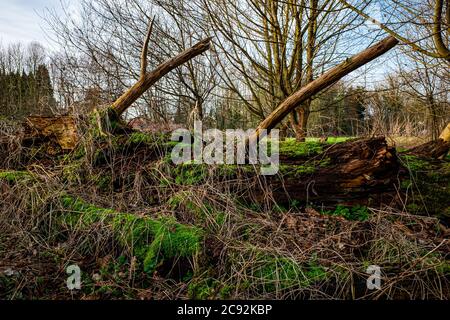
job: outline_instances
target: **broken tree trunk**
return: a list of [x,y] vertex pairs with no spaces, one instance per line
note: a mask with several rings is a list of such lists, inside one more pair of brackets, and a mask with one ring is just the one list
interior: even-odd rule
[[[109,120],[116,120],[144,93],[154,84],[169,72],[208,50],[210,47],[212,38],[208,38],[201,41],[183,52],[161,64],[151,72],[147,72],[147,67],[148,63],[147,58],[149,41],[153,27],[153,19],[149,26],[142,50],[141,55],[141,67],[139,80],[120,97],[116,100],[104,115]],[[76,129],[75,121],[73,117],[42,117],[35,116],[27,118],[25,122],[25,141],[42,142],[40,143],[51,141],[54,147],[51,148],[51,154],[73,150],[77,144],[78,140]],[[104,118],[98,117],[98,122],[100,126],[103,122]]]
[[73,150],[76,146],[78,141],[77,128],[74,118],[69,116],[52,117],[34,116],[30,116],[25,120],[23,127],[24,129],[23,134],[22,145],[26,146],[41,145],[44,143],[48,142],[47,153],[51,155],[56,154],[62,151],[68,151]]
[[[396,198],[396,186],[399,182],[398,176],[402,168],[396,154],[395,148],[389,147],[384,137],[351,141],[332,145],[326,144],[321,144],[320,151],[297,156],[280,154],[280,170],[278,175],[261,177],[255,176],[252,184],[252,179],[246,181],[245,185],[239,185],[237,192],[247,194],[246,198],[263,204],[268,195],[280,205],[291,204],[293,200],[305,205],[311,204],[329,206],[340,204],[351,205],[371,205],[375,206],[382,203],[388,204]],[[261,183],[259,179],[264,179],[266,183]]]
[[260,135],[262,130],[271,130],[299,105],[312,97],[316,94],[330,86],[348,74],[373,60],[387,52],[397,45],[399,41],[393,37],[389,36],[375,45],[350,58],[346,59],[346,61],[338,65],[305,86],[282,102],[265,120],[261,122],[251,140],[257,139]]
[[450,149],[450,122],[440,136],[439,139],[428,142],[419,146],[413,148],[405,152],[405,153],[414,155],[426,158],[440,159],[445,157],[448,153]]
[[154,70],[140,77],[140,78],[133,86],[114,102],[111,108],[119,116],[139,98],[145,92],[154,84],[166,74],[190,60],[206,51],[210,48],[211,38],[208,38],[201,41],[192,47],[186,50],[175,57],[172,58],[160,65]]

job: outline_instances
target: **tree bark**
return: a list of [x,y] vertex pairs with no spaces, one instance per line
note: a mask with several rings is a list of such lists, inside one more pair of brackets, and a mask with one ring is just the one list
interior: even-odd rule
[[31,116],[26,118],[23,126],[24,128],[24,137],[22,143],[24,145],[33,145],[40,142],[51,142],[53,147],[47,150],[47,153],[52,154],[60,153],[57,147],[63,152],[72,150],[76,147],[78,140],[78,135],[75,120],[73,117],[65,116],[55,117]]
[[[244,198],[251,202],[264,203],[268,198],[274,200],[281,205],[289,205],[293,201],[297,201],[302,205],[309,205],[313,203],[317,205],[333,206],[337,204],[354,205],[377,205],[383,203],[390,203],[397,195],[396,188],[399,182],[399,174],[402,169],[397,157],[395,148],[389,147],[384,137],[350,141],[333,145],[322,144],[323,152],[316,154],[306,154],[296,156],[280,153],[280,170],[277,175],[261,177],[258,171],[253,172],[249,170],[239,174],[244,175],[239,179],[234,176],[232,181],[236,181],[235,190],[238,194],[245,194]],[[265,183],[261,183],[261,179],[265,179]]]
[[257,139],[263,129],[271,130],[287,116],[291,112],[298,106],[312,97],[316,94],[325,89],[339,80],[346,75],[389,51],[399,43],[399,41],[393,37],[389,36],[375,45],[348,59],[344,62],[333,68],[298,91],[293,94],[281,103],[265,120],[261,122],[256,131],[256,134],[250,139]]
[[442,133],[438,139],[423,144],[406,151],[405,153],[421,157],[428,158],[440,159],[446,156],[450,149],[450,122]]

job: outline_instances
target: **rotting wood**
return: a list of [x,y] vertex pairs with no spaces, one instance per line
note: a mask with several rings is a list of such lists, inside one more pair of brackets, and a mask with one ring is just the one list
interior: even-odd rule
[[78,136],[76,123],[73,117],[67,116],[54,117],[30,116],[24,121],[24,141],[33,141],[39,140],[50,141],[56,144],[64,151],[68,151],[72,150],[76,147],[78,140]]
[[440,159],[444,158],[448,153],[450,149],[450,122],[443,131],[439,138],[439,139],[431,141],[415,147],[411,149],[406,151],[405,153],[422,157],[427,158]]
[[[345,204],[376,205],[382,203],[388,203],[396,197],[396,186],[399,182],[398,176],[402,169],[397,157],[395,148],[389,146],[384,137],[364,139],[331,145],[317,156],[292,157],[280,155],[281,169],[279,175],[263,177],[267,183],[262,190],[258,182],[251,186],[252,191],[249,190],[250,200],[260,203],[267,197],[267,191],[271,194],[273,199],[280,204],[290,204],[294,200],[304,204],[311,203],[328,205]],[[311,167],[311,172],[296,173],[298,168]],[[326,160],[327,165],[314,164],[314,161]],[[242,184],[239,188],[248,188]],[[240,193],[246,190],[241,189]],[[328,147],[324,143],[324,148]]]

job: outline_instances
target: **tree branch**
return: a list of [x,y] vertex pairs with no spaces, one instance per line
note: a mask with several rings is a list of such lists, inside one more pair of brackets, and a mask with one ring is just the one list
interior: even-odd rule
[[125,112],[139,97],[161,78],[174,69],[180,66],[186,62],[210,49],[212,37],[203,40],[176,56],[159,65],[157,68],[150,72],[146,73],[129,89],[112,104],[112,109],[118,117]]
[[382,55],[397,45],[399,42],[396,38],[389,36],[375,45],[348,59],[344,62],[336,66],[290,96],[285,100],[263,121],[259,125],[254,136],[249,139],[257,139],[260,135],[263,129],[271,130],[299,105],[316,94],[325,89],[339,80],[346,75]]
[[141,54],[141,70],[140,74],[141,78],[144,78],[147,71],[148,61],[148,56],[147,58],[148,52],[148,48],[151,35],[155,19],[155,16],[151,21],[145,38]]

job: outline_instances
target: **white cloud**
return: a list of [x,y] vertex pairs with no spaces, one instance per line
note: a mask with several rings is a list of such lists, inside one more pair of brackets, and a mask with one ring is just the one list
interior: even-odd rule
[[7,44],[17,42],[29,43],[33,41],[37,41],[48,47],[52,47],[53,45],[46,36],[44,30],[46,30],[45,22],[42,17],[47,9],[59,9],[61,5],[59,0],[0,0],[0,43]]

